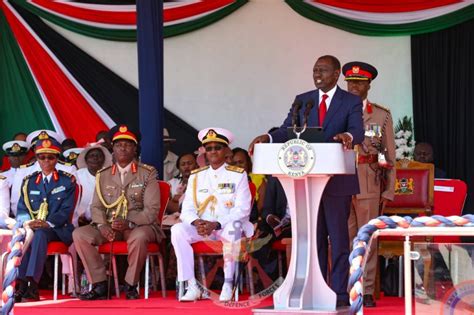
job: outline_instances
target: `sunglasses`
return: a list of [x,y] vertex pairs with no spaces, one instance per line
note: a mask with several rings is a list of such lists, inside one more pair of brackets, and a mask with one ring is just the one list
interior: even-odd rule
[[57,156],[53,155],[37,155],[37,159],[40,160],[56,160],[57,158]]
[[206,152],[217,151],[219,151],[223,149],[224,147],[221,145],[215,145],[213,146],[206,146],[205,149]]

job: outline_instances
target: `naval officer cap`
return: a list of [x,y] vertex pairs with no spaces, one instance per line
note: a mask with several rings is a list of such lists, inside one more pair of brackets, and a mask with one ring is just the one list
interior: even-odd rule
[[342,71],[345,77],[346,81],[356,80],[363,81],[367,81],[371,82],[373,80],[377,77],[378,73],[377,69],[373,66],[367,63],[357,61],[353,61],[348,63],[343,66]]
[[37,130],[30,133],[27,137],[26,141],[32,146],[34,146],[38,140],[51,139],[53,139],[57,141],[55,142],[60,142],[64,141],[64,137],[58,134],[57,132],[45,129],[40,129],[42,130]]
[[9,141],[3,144],[2,148],[6,153],[9,156],[18,156],[27,153],[30,147],[28,143],[24,141],[16,140],[12,140],[14,141]]
[[222,143],[228,145],[232,142],[234,137],[232,133],[228,130],[223,128],[212,127],[210,128],[206,128],[200,131],[198,135],[198,139],[200,140],[203,145],[210,142],[217,142]]
[[81,148],[69,148],[71,149],[66,150],[63,152],[63,156],[66,158],[68,162],[72,162],[76,160],[81,152],[85,149]]

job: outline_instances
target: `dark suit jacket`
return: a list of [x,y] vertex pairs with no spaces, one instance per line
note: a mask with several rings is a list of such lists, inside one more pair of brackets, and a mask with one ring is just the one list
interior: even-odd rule
[[285,192],[279,180],[276,177],[268,176],[267,181],[264,202],[262,212],[262,223],[259,229],[272,234],[273,230],[266,221],[267,215],[273,214],[277,216],[281,219],[285,216],[286,212],[287,204],[288,204]]
[[[21,192],[21,196],[18,204],[17,221],[24,222],[32,219],[25,203],[25,198],[28,198],[33,211],[38,210],[45,197],[48,203],[48,213],[46,221],[54,225],[54,229],[61,241],[68,244],[72,243],[72,232],[74,228],[71,222],[72,214],[74,210],[76,184],[75,179],[72,175],[62,171],[54,171],[57,175],[56,180],[54,173],[46,190],[44,185],[41,172],[36,172],[25,178],[22,185]],[[26,196],[23,192],[23,186],[27,184]]]
[[[362,113],[362,102],[360,97],[354,95],[337,87],[336,91],[332,99],[323,124],[324,137],[326,142],[336,142],[332,139],[336,134],[348,132],[353,136],[353,145],[360,144],[364,139],[364,133]],[[359,193],[359,187],[358,180],[357,175],[338,175],[331,178],[326,187],[325,193],[338,196],[341,195],[354,195]],[[314,104],[308,119],[308,126],[314,127],[319,125],[319,90],[313,90],[296,96],[295,101],[301,101],[303,105],[299,112],[299,120],[303,123],[307,102],[312,100]],[[271,133],[273,142],[288,142],[287,127],[291,127],[292,112],[291,107],[288,115],[280,128]]]

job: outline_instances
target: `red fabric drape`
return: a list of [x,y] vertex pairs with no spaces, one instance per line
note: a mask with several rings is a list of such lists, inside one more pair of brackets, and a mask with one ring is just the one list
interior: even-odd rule
[[164,22],[168,22],[185,18],[215,10],[225,6],[233,3],[236,0],[204,0],[200,2],[174,8],[168,8],[164,10],[163,14]]
[[40,6],[44,8],[64,15],[68,17],[76,18],[93,22],[103,23],[107,24],[128,25],[136,25],[136,11],[132,12],[110,11],[90,9],[88,8],[79,7],[65,3],[57,2],[49,0],[33,0],[32,3]]
[[87,142],[91,142],[95,140],[95,133],[99,130],[109,129],[97,114],[51,57],[29,31],[20,21],[5,3],[2,1],[2,9],[13,32],[32,71],[50,104],[61,127],[67,137],[73,137],[77,142],[79,146],[84,146]]
[[377,0],[312,0],[315,2],[340,8],[359,11],[384,13],[407,12],[429,9],[446,5],[462,2],[461,0],[387,0],[383,1]]
[[[41,7],[66,16],[92,22],[121,25],[136,25],[136,12],[127,12],[99,10],[79,7],[65,3],[57,2],[49,0],[32,0],[32,3],[41,6]],[[190,17],[201,14],[221,8],[235,2],[235,0],[202,0],[202,1],[176,7],[165,8],[163,15],[164,22],[169,22]]]

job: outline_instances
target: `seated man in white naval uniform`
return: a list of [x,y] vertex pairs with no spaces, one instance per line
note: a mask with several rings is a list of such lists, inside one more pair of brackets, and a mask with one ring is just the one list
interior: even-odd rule
[[224,261],[224,273],[225,281],[220,296],[220,301],[228,301],[232,298],[233,278],[240,244],[239,240],[243,231],[247,237],[253,235],[253,227],[249,220],[251,205],[251,196],[246,173],[243,169],[225,164],[225,149],[233,139],[232,134],[227,130],[220,128],[207,128],[199,132],[198,136],[204,147],[209,165],[193,171],[189,179],[180,217],[182,223],[175,224],[171,229],[171,240],[175,250],[177,261],[177,275],[178,281],[188,281],[188,288],[186,294],[179,301],[195,301],[201,297],[201,292],[197,284],[194,272],[194,256],[191,244],[206,239],[223,241]]

